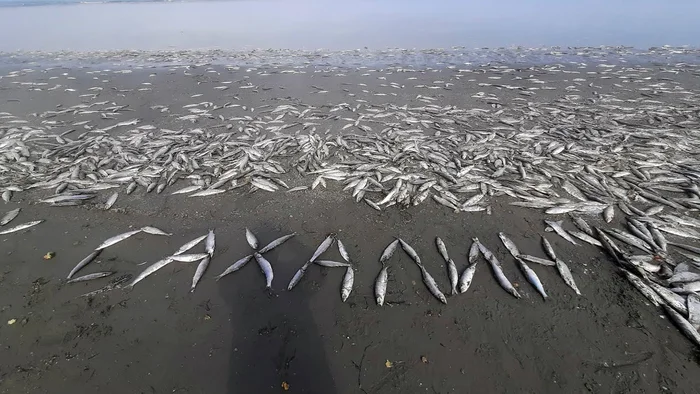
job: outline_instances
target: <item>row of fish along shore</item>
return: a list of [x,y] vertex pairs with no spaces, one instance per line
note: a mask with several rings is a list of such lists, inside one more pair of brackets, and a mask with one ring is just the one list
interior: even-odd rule
[[211,52],[2,54],[0,69],[0,381],[0,393],[257,393],[280,392],[315,393],[546,393],[696,392],[700,384],[700,297],[700,71],[697,51],[661,47],[645,52],[617,48],[527,51],[486,55],[439,51],[402,51],[375,53]]

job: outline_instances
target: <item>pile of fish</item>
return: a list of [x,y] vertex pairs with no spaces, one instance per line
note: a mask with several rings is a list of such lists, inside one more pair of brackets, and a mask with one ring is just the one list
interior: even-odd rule
[[[465,108],[440,104],[439,97],[419,93],[410,104],[374,103],[357,99],[355,104],[342,102],[319,107],[297,102],[254,108],[234,102],[195,101],[178,110],[161,104],[151,108],[179,126],[176,130],[143,123],[137,118],[118,120],[131,109],[110,101],[95,101],[89,93],[88,102],[46,111],[29,120],[4,111],[0,115],[0,187],[4,201],[9,201],[14,193],[30,190],[50,190],[54,193],[37,201],[55,206],[80,205],[100,196],[98,192],[123,187],[124,193],[151,192],[204,197],[239,189],[270,192],[315,189],[336,181],[356,199],[379,211],[393,205],[409,208],[431,200],[456,212],[491,212],[493,197],[510,196],[512,205],[542,209],[547,213],[599,214],[610,222],[618,211],[657,214],[664,209],[693,210],[700,208],[700,161],[693,153],[700,150],[699,93],[665,80],[645,84],[640,98],[620,99],[605,93],[589,99],[575,92],[604,78],[643,81],[650,69],[606,67],[584,73],[553,65],[536,68],[541,73],[575,72],[582,75],[554,101],[528,101],[535,92],[556,89],[535,76],[515,85],[497,82],[515,69],[498,66],[477,69],[452,70],[451,80],[455,82],[486,71],[494,82],[478,84],[481,91],[474,95],[486,108]],[[239,81],[222,81],[219,88],[257,91],[261,86]],[[449,90],[454,82],[436,81],[413,88]],[[523,96],[507,102],[488,90],[517,92]],[[119,193],[112,191],[99,204],[108,209],[116,203]],[[654,99],[663,95],[679,95],[682,104],[674,105]],[[303,177],[302,185],[289,185],[292,170]],[[101,114],[100,126],[91,120],[75,121],[90,114]],[[383,84],[383,90],[400,90],[404,84]],[[679,67],[666,70],[679,73],[686,69]],[[209,125],[192,128],[198,121]],[[593,74],[593,83],[583,77]]]
[[[7,203],[19,192],[51,206],[73,206],[97,201],[106,210],[118,205],[119,193],[151,193],[200,198],[228,192],[298,192],[337,187],[379,212],[392,206],[406,208],[433,202],[456,212],[490,212],[500,197],[511,205],[542,210],[547,228],[576,246],[582,241],[603,249],[615,262],[623,276],[655,305],[661,305],[682,330],[699,345],[700,249],[690,244],[700,239],[700,93],[669,76],[698,73],[698,66],[679,64],[654,67],[599,64],[595,67],[552,65],[530,67],[528,77],[510,78],[521,70],[497,64],[440,70],[443,79],[426,81],[422,71],[404,68],[335,70],[338,79],[352,72],[379,79],[372,92],[361,82],[356,93],[347,88],[344,102],[304,103],[304,98],[280,98],[277,104],[252,107],[234,94],[261,91],[265,75],[315,72],[305,67],[257,71],[256,77],[216,82],[207,101],[197,92],[192,102],[176,107],[167,102],[150,107],[151,112],[164,118],[149,125],[131,115],[129,105],[99,96],[112,89],[121,94],[158,89],[150,84],[136,90],[96,84],[80,92],[53,82],[28,82],[32,94],[59,89],[78,96],[83,102],[34,114],[0,113],[0,192]],[[500,286],[515,297],[521,297],[492,251],[475,237],[461,275],[441,239],[436,244],[446,264],[451,294],[468,290],[481,255],[487,261]],[[567,286],[580,295],[573,273],[544,236],[542,242],[547,258],[523,255],[506,234],[498,235],[529,283],[546,300],[545,286],[529,264],[555,267]],[[290,291],[312,266],[345,268],[340,297],[346,301],[352,292],[355,268],[343,243],[330,234],[288,283]],[[190,288],[194,290],[214,257],[215,235],[211,231],[149,266],[129,283],[131,287],[172,262],[199,262]],[[383,305],[389,280],[389,260],[399,246],[414,260],[430,293],[445,304],[448,300],[411,246],[399,237],[382,252],[375,288],[377,303]],[[273,266],[263,255],[294,235],[287,235],[261,248],[253,232],[245,231],[252,252],[227,268],[218,279],[241,269],[254,258],[265,277],[266,288],[272,288]],[[85,280],[108,276],[106,272],[73,279],[73,275],[96,257],[100,250],[140,232],[168,235],[150,226],[108,239],[74,268],[68,279]],[[471,105],[447,105],[443,99],[457,84],[474,87]],[[591,227],[585,217],[599,216],[606,224],[622,223],[626,229]],[[344,262],[319,259],[336,241]],[[566,88],[556,87],[544,76],[567,75]],[[30,69],[4,74],[2,84],[34,71]],[[239,68],[207,67],[206,72],[240,74]],[[0,232],[7,234],[41,223],[35,220]],[[330,89],[314,85],[309,96],[327,94]],[[597,85],[606,80],[617,89],[618,96]],[[408,85],[414,90],[409,100],[397,94]],[[190,77],[193,66],[171,68]],[[204,253],[186,253],[204,240]],[[2,218],[2,227],[15,218],[19,210]],[[85,75],[96,79],[100,72],[88,69]],[[401,74],[403,81],[382,82]],[[485,73],[488,82],[474,82]],[[537,100],[555,92],[554,99]],[[567,216],[577,229],[570,228]]]

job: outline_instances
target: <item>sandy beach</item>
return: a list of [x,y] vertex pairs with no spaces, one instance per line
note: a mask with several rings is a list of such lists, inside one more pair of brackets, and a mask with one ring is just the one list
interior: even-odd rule
[[[566,228],[575,229],[567,215],[546,215],[542,210],[511,205],[513,196],[487,192],[481,212],[456,212],[430,199],[414,207],[390,206],[378,211],[344,191],[345,183],[330,180],[312,190],[267,192],[247,185],[204,198],[170,193],[189,184],[185,176],[159,194],[139,184],[128,196],[125,185],[102,191],[82,205],[59,207],[37,202],[54,194],[54,189],[36,188],[13,193],[0,214],[21,207],[20,216],[5,227],[33,220],[45,221],[29,229],[0,236],[0,347],[0,393],[136,392],[141,393],[266,393],[279,392],[302,393],[402,393],[695,392],[700,382],[700,370],[695,345],[619,273],[612,259],[600,248],[581,242],[576,246],[546,229],[542,219],[564,220]],[[135,118],[139,124],[111,128],[105,136],[127,135],[138,125],[157,136],[163,130],[203,130],[202,134],[234,133],[248,121],[272,128],[278,106],[289,105],[323,114],[340,107],[332,116],[298,122],[287,128],[254,134],[259,141],[271,135],[303,135],[312,129],[325,138],[379,133],[380,123],[365,123],[372,132],[355,127],[352,120],[372,109],[409,110],[427,105],[505,114],[506,123],[488,122],[477,116],[467,124],[450,124],[460,130],[483,130],[499,137],[539,127],[545,130],[578,120],[556,114],[558,104],[576,102],[604,119],[617,119],[633,127],[697,133],[700,69],[689,64],[592,64],[542,65],[476,64],[448,67],[409,66],[355,67],[302,63],[273,66],[227,66],[226,60],[183,64],[65,61],[50,58],[0,67],[0,137],[24,126],[68,139]],[[194,292],[189,291],[196,263],[173,262],[130,289],[117,289],[86,298],[81,295],[101,288],[122,275],[137,275],[147,266],[209,230],[216,231],[216,249],[207,272]],[[442,237],[460,273],[467,265],[467,253],[475,236],[494,253],[523,299],[513,298],[496,283],[487,262],[480,259],[471,288],[464,294],[450,295],[446,265],[435,246],[435,237]],[[531,287],[500,240],[497,233],[506,232],[524,254],[546,257],[539,240],[544,234],[570,268],[582,295],[577,297],[553,267],[531,264],[550,296],[546,301]],[[355,287],[346,303],[339,298],[343,270],[313,265],[297,287],[287,292],[287,283],[330,232],[344,243],[355,267]],[[375,305],[374,282],[381,268],[378,257],[395,236],[411,243],[448,299],[444,306],[427,291],[418,268],[404,251],[391,257],[385,306]],[[265,290],[265,278],[254,262],[216,282],[215,277],[233,262],[253,252],[244,235],[248,227],[263,244],[288,233],[297,235],[265,255],[275,272],[271,291]],[[141,233],[108,248],[80,273],[116,271],[112,277],[71,284],[64,279],[71,268],[107,238],[148,224],[173,234],[165,237]],[[311,186],[316,177],[299,173],[279,159],[288,171],[278,177],[291,187]],[[507,116],[526,101],[543,113],[511,126]],[[624,227],[626,215],[618,209],[610,224],[600,214],[583,216],[592,226]],[[675,122],[689,121],[682,129],[644,105],[666,106],[695,117],[676,115]],[[699,160],[696,140],[688,139],[688,150],[674,152],[673,160],[691,162]],[[446,136],[445,125],[416,123],[423,136]],[[209,102],[217,109],[203,114],[189,111],[187,105]],[[114,190],[120,196],[110,211],[100,208]],[[621,104],[646,122],[622,119]],[[91,105],[84,110],[50,113],[81,104]],[[668,237],[700,248],[698,239]],[[323,258],[342,261],[335,246]],[[682,214],[698,219],[697,210],[685,206]],[[387,191],[365,196],[378,201]]]

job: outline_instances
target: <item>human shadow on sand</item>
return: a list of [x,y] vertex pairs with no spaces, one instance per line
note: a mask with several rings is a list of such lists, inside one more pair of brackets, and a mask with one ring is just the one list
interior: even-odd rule
[[[230,310],[231,344],[227,393],[233,394],[248,393],[275,393],[284,392],[283,385],[288,385],[289,392],[331,394],[337,392],[326,358],[323,342],[308,304],[309,298],[301,284],[291,291],[286,290],[289,281],[296,271],[311,255],[316,248],[301,244],[294,238],[265,255],[275,270],[271,293],[265,290],[265,278],[254,258],[244,268],[219,281],[219,291]],[[284,234],[277,232],[255,231],[262,245]]]

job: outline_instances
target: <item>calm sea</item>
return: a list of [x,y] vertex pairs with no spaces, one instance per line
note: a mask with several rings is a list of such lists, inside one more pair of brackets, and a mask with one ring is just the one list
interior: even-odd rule
[[47,51],[67,50],[84,51],[120,49],[156,50],[161,49],[248,49],[256,48],[325,49],[441,48],[459,46],[470,48],[523,46],[532,47],[628,46],[643,48],[666,45],[700,47],[700,24],[696,21],[700,12],[700,0],[678,0],[671,2],[652,0],[438,0],[251,0],[212,1],[190,0],[0,0],[0,51],[34,50]]

